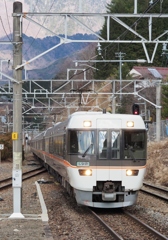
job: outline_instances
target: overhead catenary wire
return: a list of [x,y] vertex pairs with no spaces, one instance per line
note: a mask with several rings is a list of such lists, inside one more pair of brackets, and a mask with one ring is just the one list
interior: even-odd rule
[[[142,16],[137,19],[134,23],[129,26],[129,28],[131,28],[135,26],[143,17],[145,13],[149,12],[160,0],[156,0],[155,2],[151,3],[143,13]],[[116,39],[119,39],[126,34],[129,30],[130,29],[126,29],[124,32],[119,35]],[[76,75],[78,75],[91,68],[87,68],[81,72],[79,72],[75,74],[72,75],[70,79],[71,79]],[[102,51],[105,51],[108,47],[112,45],[114,43],[110,43],[109,45],[102,49]],[[107,68],[107,66],[109,63],[107,62],[105,63],[104,64],[104,68]],[[108,51],[109,53],[113,50],[115,46],[114,46],[109,50]],[[91,58],[90,59],[90,60],[97,57],[99,55],[96,55]],[[160,13],[159,17],[163,14],[161,13]],[[119,51],[119,47],[118,45],[118,49]]]
[[[7,19],[9,28],[10,35],[12,36],[12,33],[9,20],[7,7],[6,0],[4,0],[5,7]],[[12,39],[9,40],[12,41]]]
[[[38,1],[40,0],[36,0],[36,2],[34,6],[33,13],[35,11],[35,7],[38,5]],[[25,31],[25,36],[26,34],[26,33],[30,25],[30,22],[29,22]],[[31,19],[33,16],[32,14]]]
[[0,22],[1,20],[2,27],[5,33],[7,38],[8,38],[9,42],[13,43],[12,42],[12,41],[9,37],[6,30],[1,16],[0,17]]
[[[41,27],[40,26],[39,30],[34,38],[31,43],[29,47],[26,49],[24,55],[23,53],[23,57],[32,46],[35,41],[35,40],[40,32],[41,31]],[[49,9],[49,13],[50,12],[55,2],[55,0],[53,0],[53,1]],[[42,25],[43,26],[47,18],[48,17],[46,17],[43,22]]]
[[[134,23],[129,26],[129,28],[131,28],[135,25],[143,18],[143,14],[144,14],[151,10],[160,0],[156,0],[155,2],[148,6],[148,8],[143,12],[142,16],[137,19]],[[91,67],[87,68],[84,70],[75,74],[73,74],[69,80],[71,79],[76,75],[78,75],[84,72],[85,71],[89,70],[90,68]],[[116,39],[119,39],[130,30],[126,29],[124,32],[119,35]],[[111,46],[112,43],[109,44],[109,45],[102,49],[102,51],[106,50],[109,46]],[[90,60],[97,57],[99,55],[96,55],[92,57],[91,56]],[[105,64],[104,62],[104,67],[105,67],[109,64],[107,61]],[[110,49],[110,52],[113,50],[114,46]]]
[[[142,16],[137,19],[134,23],[129,26],[130,29],[132,28],[143,18],[144,14],[151,10],[160,0],[156,0],[153,4],[149,5],[147,9],[142,13]],[[125,35],[129,30],[129,29],[127,29],[117,37],[116,40],[118,39],[122,39],[120,38]],[[114,43],[110,43],[109,45],[102,49],[102,51],[106,50],[107,48],[113,44]],[[109,50],[108,50],[110,54],[111,49],[112,51],[114,47],[114,46]],[[95,57],[99,56],[97,55],[93,56]],[[108,64],[110,63],[105,63]],[[93,57],[92,58],[93,60]]]
[[[2,25],[2,26],[7,38],[8,38],[9,42],[13,43],[12,42],[12,39],[10,39],[9,35],[8,35],[4,25],[3,22],[1,15],[0,17],[0,21]],[[11,63],[12,56],[12,52],[11,55],[9,59],[8,60],[8,68],[9,66],[10,61]]]
[[[148,8],[142,13],[144,14],[153,8],[160,0],[156,0],[155,2],[148,6]],[[135,25],[136,25],[139,20],[140,22],[140,20],[143,16],[143,15],[137,19],[130,27],[131,28]],[[120,35],[117,39],[118,39],[125,35],[129,30],[130,29],[127,29],[121,34]],[[111,46],[112,43],[109,44],[109,45],[102,49],[104,50],[108,48],[110,46]],[[27,50],[32,46],[34,41],[36,40],[34,39],[28,49],[27,48],[26,51],[27,53]],[[39,33],[41,29],[41,27],[38,32],[38,33],[37,33],[35,38],[37,37]],[[49,11],[50,11],[54,3],[54,1],[51,6]],[[47,17],[46,17],[42,25],[44,25],[45,22]],[[111,52],[113,50],[113,46],[109,51]],[[107,63],[103,66],[108,66],[106,65],[110,63]],[[93,57],[92,56],[92,60],[94,57],[97,57],[97,55]],[[89,69],[84,70],[86,71]],[[80,74],[79,72],[78,74]]]

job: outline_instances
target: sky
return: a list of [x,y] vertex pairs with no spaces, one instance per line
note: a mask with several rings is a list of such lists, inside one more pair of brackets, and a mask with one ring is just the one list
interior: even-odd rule
[[[87,13],[93,12],[93,13],[99,10],[101,12],[107,12],[105,7],[107,3],[111,2],[111,0],[63,0],[65,1],[59,0],[43,0],[44,5],[40,4],[41,0],[19,0],[23,5],[23,12],[32,12],[32,10],[36,12],[53,12],[53,10],[58,9],[58,12],[89,12]],[[12,15],[13,11],[13,4],[14,0],[0,0],[0,10],[1,8],[0,15],[0,37],[5,36],[13,32],[13,19]],[[42,17],[38,17],[38,19],[33,17],[33,19],[41,24],[43,24],[48,28],[56,30],[61,35],[61,28],[64,28],[63,23],[64,25],[64,20],[59,17],[48,17],[44,16]],[[46,35],[46,31],[42,30],[42,28],[39,32],[39,27],[35,24],[26,19],[23,19],[23,33],[29,36],[35,36],[38,31],[39,33],[37,37],[42,38]],[[90,23],[92,20],[87,19],[86,23],[94,25],[94,31],[98,31],[103,23],[104,19],[94,19],[94,22]],[[76,29],[76,27],[71,27],[74,28],[74,33],[71,28],[70,36],[71,35],[80,30],[84,32],[81,28]],[[98,7],[98,10],[94,7],[91,6],[94,1],[96,7]],[[39,3],[36,6],[35,3]],[[74,2],[74,4],[71,3]],[[27,16],[30,17],[32,16]]]

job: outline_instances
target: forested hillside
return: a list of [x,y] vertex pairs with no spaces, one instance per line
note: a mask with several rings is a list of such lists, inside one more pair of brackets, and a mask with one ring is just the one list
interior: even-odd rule
[[[118,62],[108,63],[110,62],[102,63],[96,63],[96,68],[99,70],[95,72],[95,78],[100,79],[105,79],[109,78],[118,79],[128,79],[132,78],[128,74],[134,65],[139,63],[130,63],[129,64],[129,60],[146,59],[146,57],[142,43],[138,44],[132,43],[101,43],[101,55],[97,54],[97,60],[103,60],[101,59],[110,60],[120,60],[116,53],[121,53],[123,61],[126,58],[128,61],[127,63],[122,62],[122,75],[120,76],[119,66]],[[167,18],[161,18],[162,14],[167,14],[168,10],[168,0],[162,1],[157,0],[155,1],[151,1],[151,5],[148,0],[137,1],[138,5],[136,11],[142,15],[138,18],[118,18],[137,33],[144,37],[145,39],[149,39],[149,25],[152,29],[152,39],[159,37],[160,40],[165,41],[168,39],[168,35],[163,33],[168,30],[168,23]],[[115,40],[117,39],[122,40],[137,40],[138,36],[121,25],[116,21],[112,18],[110,18],[110,33],[109,40]],[[134,13],[134,0],[121,1],[123,0],[114,0],[108,5],[107,10],[108,13]],[[150,63],[139,64],[139,65],[152,67],[159,66],[167,67],[167,59],[165,62],[165,58],[168,59],[168,54],[163,54],[163,45],[159,44],[156,51],[154,61]],[[127,113],[127,107],[131,105],[135,102],[138,102],[139,104],[144,104],[143,101],[138,100],[135,95],[124,95],[121,103],[118,98],[116,102],[118,105],[117,111],[121,113]],[[162,115],[164,120],[167,116],[168,88],[165,84],[162,88]],[[151,88],[147,88],[141,92],[142,97],[147,98],[151,103],[156,103],[156,88],[155,87]],[[149,103],[148,102],[146,106],[155,122],[156,108]],[[157,17],[152,19],[152,23],[148,23],[149,19],[140,17],[148,13],[160,14]],[[100,32],[101,37],[107,39],[107,18]],[[146,47],[150,57],[150,59],[152,55],[156,44],[148,43]],[[129,93],[130,88],[127,88],[127,92]],[[139,105],[142,107],[143,109],[143,105]],[[121,85],[124,87],[124,84]],[[166,84],[166,82],[162,83]]]
[[[123,52],[123,58],[130,60],[142,59],[146,59],[146,58],[142,44],[137,44],[129,43],[125,44],[111,43],[101,43],[102,51],[102,56],[97,59],[105,58],[103,59],[116,59],[116,52]],[[159,13],[161,17],[161,15],[168,12],[168,0],[162,1],[154,1],[154,4],[150,6],[148,0],[142,0],[138,2],[138,13],[144,14],[149,13]],[[110,19],[110,39],[114,40],[118,39],[123,40],[130,40],[138,39],[138,37],[128,30],[112,19]],[[147,39],[149,38],[148,33],[148,18],[138,17],[140,18],[120,18],[123,22],[129,26],[139,34]],[[123,0],[115,0],[108,4],[107,12],[112,13],[134,13],[134,0],[121,1]],[[119,64],[109,63],[103,64],[97,64],[97,67],[102,71],[98,71],[96,77],[99,78],[106,78],[112,75],[118,76],[118,70],[116,73],[116,67]],[[168,29],[168,23],[167,18],[157,18],[153,18],[152,27],[153,34],[151,39],[154,39]],[[157,49],[156,55],[152,64],[154,66],[162,66],[163,64],[162,47],[164,47],[160,44]],[[131,69],[134,64],[132,63],[125,63],[123,66],[123,78],[126,78],[129,69]],[[101,38],[107,38],[107,20],[103,26],[101,30]],[[155,46],[150,43],[147,45],[147,49],[149,52],[150,57],[153,52]],[[166,33],[160,40],[167,40],[167,36]],[[148,65],[151,66],[151,64]]]

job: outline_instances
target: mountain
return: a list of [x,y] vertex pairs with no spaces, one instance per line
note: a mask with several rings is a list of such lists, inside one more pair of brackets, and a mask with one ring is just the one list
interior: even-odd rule
[[[23,5],[23,12],[46,13],[58,13],[61,15],[52,17],[44,15],[42,16],[32,16],[28,15],[29,20],[23,18],[23,60],[28,61],[54,46],[58,44],[59,42],[57,35],[63,36],[65,28],[64,23],[64,17],[60,13],[102,13],[106,12],[106,5],[112,1],[110,0],[59,0],[20,0]],[[60,60],[70,57],[73,58],[76,53],[88,46],[88,43],[67,43],[69,44],[64,44],[44,55],[26,66],[29,78],[36,78],[36,79],[49,77],[50,78],[55,77],[61,64]],[[67,23],[68,27],[67,34],[69,38],[82,39],[90,39],[91,33],[90,29],[97,32],[101,29],[104,22],[104,18],[96,17],[76,17],[75,21],[69,18],[68,17]],[[3,1],[0,1],[1,16],[0,33],[0,42],[5,41],[11,42],[13,38],[13,19],[12,15],[13,11],[13,0],[7,0]],[[13,59],[12,44],[0,44],[0,59],[7,61],[3,65],[3,71],[7,72],[12,71],[12,62],[10,66],[7,62]],[[84,28],[77,22],[80,21],[85,24],[88,28]],[[40,25],[46,28],[45,31]],[[56,34],[51,34],[51,31]]]
[[[26,65],[25,69],[27,70],[27,75],[29,79],[50,79],[55,77],[57,73],[59,73],[64,60],[67,58],[71,58],[71,63],[73,58],[75,60],[77,54],[90,44],[86,42],[80,43],[70,43],[64,44],[55,49],[40,57],[36,60]],[[23,62],[26,61],[26,62],[46,51],[59,43],[59,38],[55,36],[54,37],[50,36],[43,38],[44,39],[38,38],[36,39],[32,37],[29,37],[23,34],[23,39],[22,56]],[[12,62],[9,69],[7,61],[10,60],[12,61],[12,45],[0,45],[0,59],[6,59],[6,63],[3,64],[3,71],[8,72],[12,67]],[[81,39],[86,40],[94,39],[94,35],[80,34],[76,34],[68,38],[72,39],[81,40]],[[1,38],[0,41],[2,41],[6,38]]]
[[[106,12],[106,5],[112,1],[110,0],[63,0],[65,1],[59,0],[19,0],[22,2],[23,12],[40,13],[44,12],[53,13],[60,13],[60,15],[52,17],[44,15],[42,16],[32,16],[29,15],[27,16],[35,22],[32,22],[24,18],[23,19],[23,33],[28,36],[32,36],[35,38],[42,38],[51,35],[50,31],[45,30],[38,25],[37,24],[44,26],[52,31],[56,34],[62,34],[65,28],[64,23],[64,16],[61,16],[61,13],[102,13]],[[77,33],[87,33],[86,28],[82,28],[80,24],[76,24],[78,20],[82,22],[94,31],[99,31],[103,24],[105,18],[93,17],[83,17],[81,18],[77,18],[77,21],[75,23],[72,19],[68,18],[68,36],[73,35]],[[2,24],[0,24],[0,37],[4,36],[13,32],[13,19],[12,15],[13,11],[13,0],[6,0],[4,1],[0,1],[1,17]]]

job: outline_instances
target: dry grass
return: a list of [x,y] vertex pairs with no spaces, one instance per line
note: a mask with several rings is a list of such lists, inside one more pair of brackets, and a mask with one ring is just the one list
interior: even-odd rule
[[[0,134],[0,144],[4,144],[4,150],[1,150],[1,160],[4,161],[11,161],[12,163],[13,159],[13,146],[12,137],[12,133],[7,133],[3,134]],[[22,151],[22,158],[24,161],[24,151]]]
[[13,153],[11,152],[13,151],[12,148],[12,135],[11,133],[8,133],[4,134],[0,134],[0,144],[4,144],[4,150],[1,150],[1,158],[2,160],[6,160],[12,158]]
[[168,187],[168,140],[164,140],[164,141],[157,142],[153,142],[148,144],[148,154],[147,169],[146,173],[145,180],[151,181],[153,183],[160,184]]

